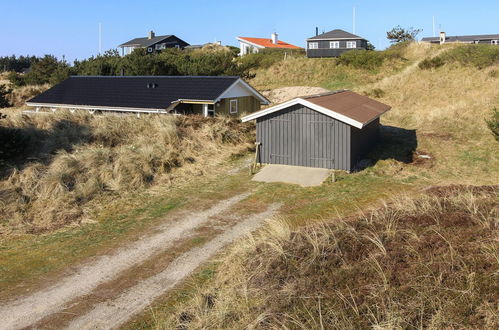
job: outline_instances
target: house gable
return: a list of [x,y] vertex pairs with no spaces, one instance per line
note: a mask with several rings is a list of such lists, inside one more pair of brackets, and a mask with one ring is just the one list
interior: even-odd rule
[[270,101],[267,99],[252,87],[243,80],[239,79],[226,89],[223,93],[219,95],[216,101],[226,98],[234,98],[239,97],[252,96],[258,99],[260,103],[265,105],[270,104]]

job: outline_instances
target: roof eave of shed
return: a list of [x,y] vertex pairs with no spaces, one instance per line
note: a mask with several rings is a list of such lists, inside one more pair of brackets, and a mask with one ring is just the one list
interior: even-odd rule
[[[242,122],[251,121],[286,108],[296,104],[300,104],[310,108],[314,110],[330,117],[338,120],[355,127],[361,129],[368,123],[363,123],[341,114],[313,103],[301,98],[296,98],[289,101],[283,103],[251,114],[241,118]],[[381,114],[371,119],[371,121],[381,116]]]

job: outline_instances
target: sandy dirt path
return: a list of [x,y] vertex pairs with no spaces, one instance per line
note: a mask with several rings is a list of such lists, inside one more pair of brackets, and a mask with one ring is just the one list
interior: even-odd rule
[[153,234],[146,235],[109,255],[105,255],[97,257],[76,269],[73,274],[67,276],[56,284],[24,297],[5,302],[0,304],[0,329],[17,329],[27,327],[34,324],[39,320],[63,309],[67,303],[79,297],[84,296],[103,283],[110,282],[124,271],[173,246],[178,239],[188,237],[200,226],[209,221],[211,217],[215,216],[229,209],[238,202],[249,196],[249,192],[220,202],[209,209],[198,212],[190,213],[179,219],[172,221],[166,221],[155,229]]
[[76,319],[68,325],[68,329],[112,329],[117,328],[135,315],[143,310],[156,298],[166,293],[203,263],[215,255],[220,249],[234,240],[251,232],[259,227],[264,221],[272,216],[277,210],[279,206],[275,204],[268,208],[265,212],[253,215],[240,222],[200,247],[192,249],[178,257],[166,268],[161,272],[156,275],[151,277],[126,291],[115,299],[98,304],[88,313]]

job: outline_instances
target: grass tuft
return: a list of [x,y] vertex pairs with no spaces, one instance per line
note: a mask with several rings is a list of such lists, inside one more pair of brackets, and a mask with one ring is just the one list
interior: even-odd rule
[[151,116],[138,119],[134,117],[94,116],[82,113],[63,112],[36,116],[9,115],[1,129],[3,135],[12,133],[21,134],[24,139],[13,143],[13,150],[4,161],[4,178],[0,182],[0,192],[4,204],[0,212],[0,217],[8,220],[0,223],[0,235],[16,230],[33,233],[56,229],[67,224],[76,224],[93,217],[92,206],[110,195],[117,198],[153,187],[187,179],[188,177],[202,173],[205,164],[229,158],[232,153],[240,153],[247,149],[252,137],[252,125],[243,124],[233,119],[213,119],[165,116]]
[[[234,247],[221,261],[212,278],[204,287],[195,289],[190,298],[177,305],[166,314],[155,313],[157,329],[183,327],[189,329],[216,328],[226,329],[254,327],[298,329],[319,328],[343,329],[348,328],[496,328],[499,324],[497,306],[499,288],[496,278],[498,270],[498,187],[469,187],[451,186],[432,188],[418,198],[397,198],[376,211],[356,219],[329,221],[292,231],[284,219],[274,220],[264,230]],[[203,297],[211,297],[210,304],[204,302]]]

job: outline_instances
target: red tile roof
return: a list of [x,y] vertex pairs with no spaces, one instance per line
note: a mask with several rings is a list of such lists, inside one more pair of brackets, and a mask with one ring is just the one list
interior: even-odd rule
[[239,37],[239,39],[267,48],[277,48],[296,49],[300,49],[302,48],[285,42],[280,40],[279,39],[277,44],[273,44],[271,39],[269,38],[259,38],[243,37]]

